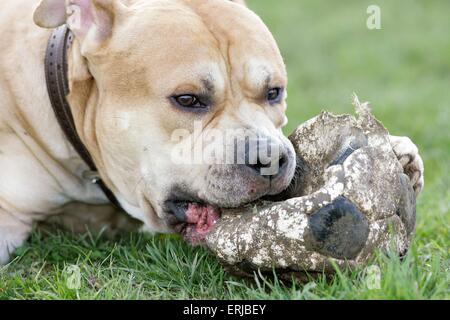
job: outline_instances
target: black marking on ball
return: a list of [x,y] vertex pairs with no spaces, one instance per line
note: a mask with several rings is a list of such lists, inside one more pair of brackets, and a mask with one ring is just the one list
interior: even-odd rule
[[408,235],[414,232],[415,228],[416,218],[416,201],[415,194],[408,176],[404,174],[400,174],[400,182],[401,188],[400,192],[401,196],[399,204],[397,208],[396,214],[400,217],[406,229]]
[[337,157],[330,165],[331,166],[337,165],[341,165],[346,161],[349,156],[353,154],[353,153],[367,144],[367,141],[358,137],[348,143],[348,145]]
[[340,196],[334,202],[322,208],[310,217],[305,235],[306,246],[308,250],[316,251],[324,255],[339,259],[354,259],[363,248],[369,235],[369,227],[368,222],[364,215],[347,198]]

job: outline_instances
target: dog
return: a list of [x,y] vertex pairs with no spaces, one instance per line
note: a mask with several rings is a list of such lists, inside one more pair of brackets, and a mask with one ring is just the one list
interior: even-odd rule
[[[238,207],[265,196],[276,195],[288,187],[296,169],[296,158],[292,145],[281,131],[286,122],[286,100],[287,74],[283,60],[273,36],[258,16],[246,7],[243,1],[204,0],[16,0],[2,2],[0,14],[0,111],[0,263],[7,263],[16,248],[26,240],[36,223],[59,217],[76,230],[77,223],[123,229],[131,223],[120,211],[141,222],[147,231],[166,233],[183,232],[186,225],[194,225],[194,238],[201,236],[200,231],[207,231],[223,207]],[[67,97],[79,137],[92,157],[102,180],[114,195],[122,209],[112,206],[100,188],[84,176],[89,168],[64,135],[52,109],[45,83],[44,62],[45,49],[52,29],[67,24],[75,38],[67,56],[70,93]],[[246,156],[260,147],[259,142],[268,141],[276,150],[266,160],[277,165],[276,173],[262,174],[268,166],[256,151],[252,162],[239,163],[174,161],[173,150],[182,145],[188,149],[198,147],[199,136],[214,131],[233,130],[232,139],[245,142],[244,149],[233,153]],[[406,137],[392,137],[392,146],[417,192],[423,188],[423,162],[414,143]],[[227,144],[223,140],[200,146],[200,151],[213,147],[221,148]],[[190,133],[177,141],[173,136],[179,130]],[[248,143],[250,132],[257,143]]]

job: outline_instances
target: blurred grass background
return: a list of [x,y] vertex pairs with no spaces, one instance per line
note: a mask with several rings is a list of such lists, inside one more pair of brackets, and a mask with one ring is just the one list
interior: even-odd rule
[[[323,109],[338,113],[353,113],[350,95],[355,91],[362,101],[370,101],[374,113],[384,124],[393,135],[409,136],[417,145],[425,163],[425,189],[418,201],[418,235],[428,236],[425,241],[436,241],[449,248],[450,199],[450,0],[407,0],[383,1],[345,0],[338,3],[326,0],[278,1],[268,1],[248,0],[249,4],[262,18],[273,32],[279,44],[287,66],[290,81],[289,88],[288,110],[289,122],[285,132],[289,133],[300,123],[314,116]],[[366,25],[368,5],[377,4],[381,10],[381,30],[369,30]]]
[[[320,278],[306,284],[282,283],[276,280],[260,279],[250,282],[227,275],[217,261],[203,250],[189,248],[174,237],[132,235],[113,241],[89,235],[78,237],[58,232],[44,236],[36,231],[30,241],[18,251],[18,256],[9,266],[0,268],[0,299],[27,298],[52,299],[156,299],[160,298],[253,299],[264,298],[271,299],[450,299],[449,233],[450,183],[450,0],[370,0],[343,0],[339,1],[311,0],[248,0],[249,6],[261,16],[275,35],[285,59],[290,78],[289,91],[289,123],[285,133],[290,132],[300,123],[314,116],[324,109],[337,113],[352,113],[351,94],[355,91],[362,100],[371,102],[374,113],[394,135],[409,136],[418,146],[425,162],[426,176],[425,190],[418,200],[417,234],[411,251],[402,263],[397,257],[378,256],[373,262],[381,267],[381,290],[369,290],[364,279],[364,270],[340,273],[331,280]],[[382,30],[368,30],[366,26],[366,8],[373,3],[381,7]],[[76,265],[81,269],[80,289],[67,288],[68,265]]]

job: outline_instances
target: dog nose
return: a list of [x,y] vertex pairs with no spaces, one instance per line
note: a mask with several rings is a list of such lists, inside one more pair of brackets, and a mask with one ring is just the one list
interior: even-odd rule
[[245,161],[244,165],[254,173],[259,176],[272,179],[278,176],[282,176],[286,171],[289,165],[289,156],[287,151],[279,144],[273,143],[266,139],[262,139],[252,142],[246,141],[245,157]]
[[276,176],[281,175],[285,172],[289,162],[287,154],[282,154],[277,158],[279,159],[273,158],[268,162],[266,161],[263,162],[259,156],[254,164],[250,163],[246,163],[245,165],[257,174],[263,177],[272,178]]

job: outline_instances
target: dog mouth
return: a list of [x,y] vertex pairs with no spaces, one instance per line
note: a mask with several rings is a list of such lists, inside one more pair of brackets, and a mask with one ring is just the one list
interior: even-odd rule
[[168,221],[173,227],[174,231],[180,234],[186,242],[194,246],[196,246],[204,244],[207,234],[211,231],[216,223],[220,219],[221,213],[220,208],[206,203],[184,200],[178,200],[174,201],[166,201],[167,210],[172,218]]

